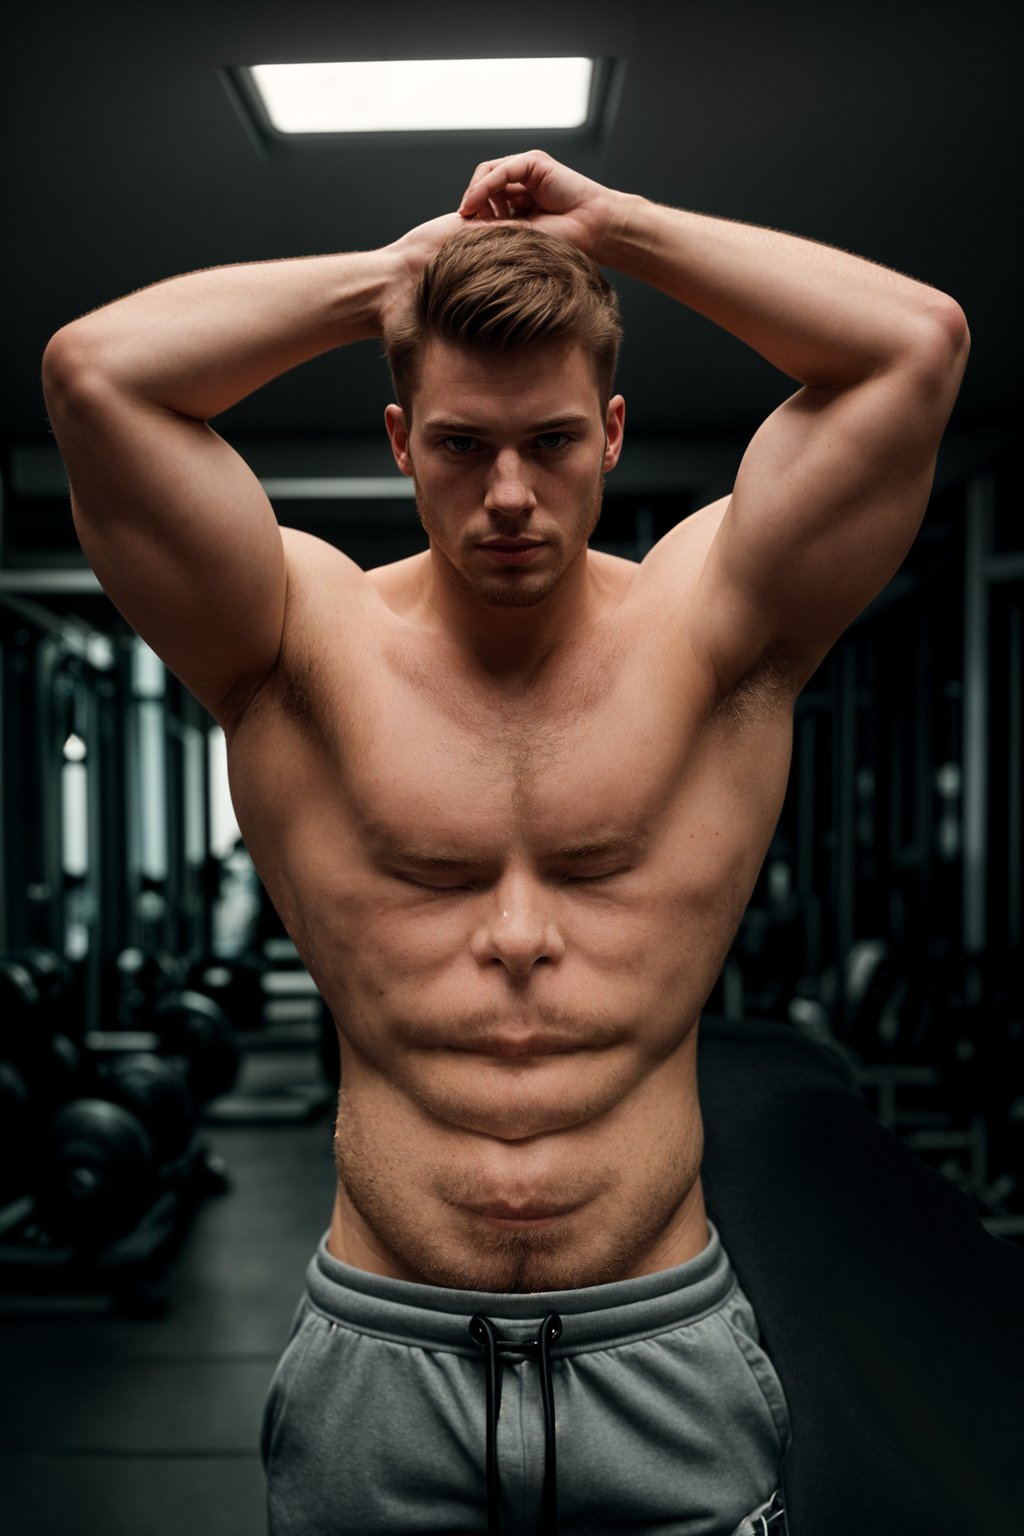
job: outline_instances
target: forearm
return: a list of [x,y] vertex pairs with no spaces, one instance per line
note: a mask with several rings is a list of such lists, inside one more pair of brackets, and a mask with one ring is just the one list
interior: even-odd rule
[[838,387],[856,383],[908,356],[940,355],[949,347],[955,351],[966,331],[960,308],[944,294],[846,252],[775,231],[667,208],[627,194],[615,194],[603,241],[594,259],[658,288],[732,333],[793,379],[805,384]]
[[213,417],[287,370],[337,346],[380,334],[382,311],[402,277],[402,265],[392,246],[376,251],[216,268],[173,278],[123,298],[68,325],[50,343],[44,363],[44,383],[51,408],[59,408],[63,385],[112,391],[203,421]]

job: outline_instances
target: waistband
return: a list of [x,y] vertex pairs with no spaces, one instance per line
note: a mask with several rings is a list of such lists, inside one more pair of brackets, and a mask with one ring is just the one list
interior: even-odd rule
[[443,1288],[384,1277],[344,1264],[328,1252],[326,1232],[307,1270],[307,1297],[312,1306],[333,1323],[394,1342],[444,1348],[469,1355],[476,1354],[467,1331],[467,1319],[478,1313],[510,1325],[511,1337],[528,1337],[548,1314],[558,1312],[565,1326],[562,1338],[552,1351],[555,1357],[649,1338],[654,1334],[696,1322],[718,1310],[739,1287],[716,1227],[709,1221],[710,1242],[702,1252],[682,1265],[636,1278],[573,1290],[512,1294]]

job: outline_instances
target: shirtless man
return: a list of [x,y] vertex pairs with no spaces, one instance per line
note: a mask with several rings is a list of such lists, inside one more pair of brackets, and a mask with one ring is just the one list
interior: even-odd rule
[[[70,476],[75,522],[89,560],[119,610],[225,727],[237,820],[269,894],[340,1027],[336,1205],[270,1397],[264,1435],[273,1533],[481,1530],[494,1530],[739,1532],[775,1493],[788,1433],[784,1396],[702,1200],[697,1023],[761,866],[784,797],[794,698],[839,634],[897,570],[917,532],[969,346],[964,314],[950,297],[863,260],[795,237],[668,208],[603,187],[535,151],[479,165],[458,209],[375,251],[216,269],[157,284],[70,324],[52,339],[44,363],[45,397]],[[589,550],[604,484],[623,447],[624,400],[610,393],[617,327],[614,297],[592,262],[641,279],[732,332],[802,386],[755,433],[729,495],[684,520],[638,564]],[[341,344],[385,336],[399,394],[385,418],[398,469],[413,478],[428,551],[367,573],[322,541],[279,526],[257,480],[205,422],[289,368]],[[500,1427],[492,1393],[506,1355]]]

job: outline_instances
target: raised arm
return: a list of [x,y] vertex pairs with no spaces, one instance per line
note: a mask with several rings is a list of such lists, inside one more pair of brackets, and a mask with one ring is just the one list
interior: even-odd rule
[[[892,576],[912,543],[927,504],[938,445],[957,393],[970,341],[960,306],[945,294],[842,251],[774,231],[666,208],[579,177],[538,151],[479,166],[462,205],[466,215],[525,217],[581,246],[597,261],[649,283],[731,332],[803,386],[762,424],[748,447],[702,572],[694,617],[720,688],[728,690],[769,652],[801,685],[840,633]],[[653,558],[672,560],[672,534]]]
[[273,378],[334,347],[381,334],[386,315],[431,254],[460,221],[453,214],[420,227],[382,250],[212,269],[178,277],[137,292],[66,326],[48,344],[42,369],[49,416],[68,471],[76,529],[88,560],[118,609],[214,715],[227,724],[272,668],[279,653],[284,618],[286,567],[280,529],[259,483],[240,457],[205,423]]

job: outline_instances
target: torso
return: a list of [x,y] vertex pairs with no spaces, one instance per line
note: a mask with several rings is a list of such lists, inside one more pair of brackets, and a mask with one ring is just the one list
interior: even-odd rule
[[[498,686],[467,669],[444,639],[402,616],[410,562],[365,576],[327,547],[290,535],[289,611],[280,667],[229,736],[229,765],[238,822],[266,887],[339,1028],[343,1069],[337,1135],[339,1186],[329,1245],[340,1259],[401,1278],[487,1290],[550,1290],[614,1280],[684,1262],[707,1242],[699,1175],[702,1139],[695,1070],[697,1022],[754,885],[782,803],[789,763],[793,691],[777,680],[749,678],[726,699],[716,697],[687,630],[687,596],[721,512],[712,507],[685,522],[641,568],[602,555],[609,598],[597,621],[576,632],[526,689]],[[384,832],[399,844],[459,853],[474,861],[467,877],[423,876],[456,889],[423,889],[379,852]],[[464,1209],[468,1204],[572,1206],[532,1227],[504,1225]],[[559,851],[615,836],[630,842],[628,858],[566,864]],[[559,1048],[530,1055],[531,1042]]]

